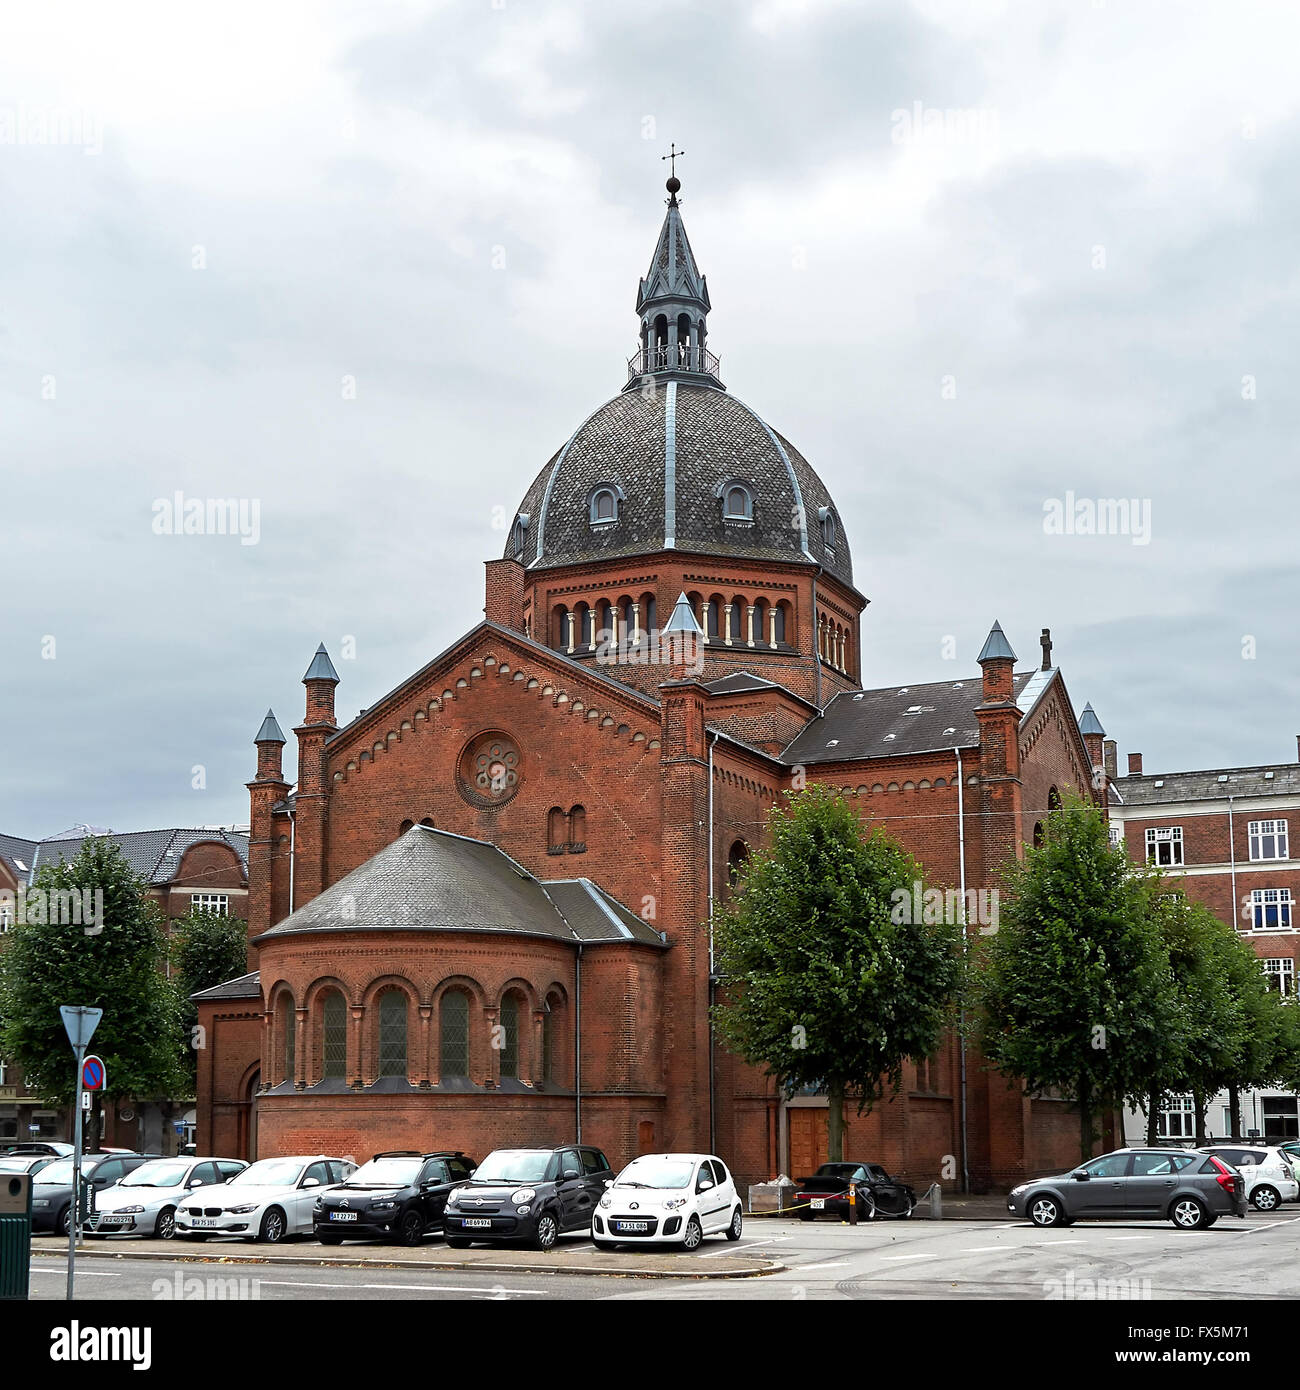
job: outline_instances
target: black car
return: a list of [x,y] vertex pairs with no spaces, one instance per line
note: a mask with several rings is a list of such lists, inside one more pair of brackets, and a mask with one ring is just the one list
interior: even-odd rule
[[539,1250],[553,1249],[560,1233],[590,1230],[594,1210],[614,1175],[600,1149],[576,1145],[559,1148],[529,1148],[492,1151],[479,1167],[470,1181],[455,1188],[448,1198],[443,1228],[447,1245],[462,1249],[476,1242],[526,1241]]
[[387,1240],[410,1246],[420,1245],[427,1233],[442,1228],[444,1208],[451,1188],[473,1175],[476,1165],[460,1151],[421,1154],[417,1151],[395,1151],[378,1154],[353,1172],[346,1181],[327,1190],[317,1200],[313,1215],[313,1233],[323,1244],[336,1245],[346,1238]]
[[849,1184],[855,1184],[855,1201],[860,1219],[871,1219],[877,1216],[910,1217],[917,1203],[915,1192],[910,1185],[895,1180],[881,1165],[871,1163],[829,1162],[820,1166],[815,1175],[799,1180],[794,1199],[801,1220],[812,1221],[821,1212],[843,1220],[849,1219]]
[[[53,1161],[34,1176],[32,1188],[32,1231],[66,1235],[70,1226],[73,1176],[73,1158],[63,1157]],[[89,1185],[92,1202],[95,1194],[113,1186],[129,1173],[146,1163],[162,1156],[157,1154],[98,1153],[82,1155],[82,1175]]]

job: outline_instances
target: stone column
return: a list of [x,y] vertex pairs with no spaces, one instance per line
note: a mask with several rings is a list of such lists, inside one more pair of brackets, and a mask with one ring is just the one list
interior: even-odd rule
[[724,645],[728,646],[733,645],[731,633],[731,623],[730,621],[733,605],[729,602],[724,605],[723,619]]
[[777,646],[776,628],[777,616],[777,608],[773,604],[769,609],[769,646],[774,650]]
[[754,627],[755,605],[751,604],[747,608],[747,645],[752,648],[755,644],[754,635]]
[[576,614],[571,610],[566,611],[567,641],[567,654],[572,654],[575,648],[575,626]]

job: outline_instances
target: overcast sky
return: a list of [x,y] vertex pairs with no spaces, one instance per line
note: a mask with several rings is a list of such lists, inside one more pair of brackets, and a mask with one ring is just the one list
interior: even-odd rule
[[[798,445],[837,498],[865,595],[861,662],[866,686],[942,679],[973,661],[995,617],[1028,667],[1046,625],[1076,707],[1090,700],[1123,754],[1143,750],[1147,771],[1293,760],[1299,728],[1295,532],[1300,217],[1300,14],[1293,4],[799,0],[640,0],[166,4],[24,4],[0,10],[0,651],[0,831],[42,837],[77,821],[124,829],[247,821],[254,734],[269,704],[288,733],[303,714],[302,674],[322,639],[340,667],[340,723],[392,687],[482,618],[483,574],[532,476],[588,412],[619,389],[635,338],[634,296],[663,219],[663,151],[682,146],[683,214],[714,303],[709,332],[728,386]],[[154,532],[176,492],[257,504],[258,540]],[[1136,499],[1128,534],[1056,534],[1066,500]]]

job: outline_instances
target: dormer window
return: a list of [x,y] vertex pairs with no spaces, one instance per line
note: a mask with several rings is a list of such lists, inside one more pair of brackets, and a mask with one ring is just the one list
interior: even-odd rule
[[512,554],[515,559],[520,559],[523,555],[529,523],[529,516],[521,513],[516,517],[512,534]]
[[621,490],[609,485],[597,488],[592,494],[590,500],[590,521],[593,526],[612,525],[618,521],[619,504],[621,500]]
[[727,522],[749,524],[753,524],[755,497],[754,490],[748,483],[740,479],[730,479],[720,484],[715,490],[715,496],[721,499],[723,520]]
[[827,549],[832,549],[836,546],[838,528],[833,510],[829,507],[821,507],[818,514],[821,526],[823,541]]

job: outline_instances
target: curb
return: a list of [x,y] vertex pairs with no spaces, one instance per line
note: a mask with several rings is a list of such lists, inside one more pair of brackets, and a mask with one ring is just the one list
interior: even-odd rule
[[[776,1260],[753,1262],[743,1269],[668,1270],[630,1265],[609,1269],[586,1266],[558,1266],[554,1264],[507,1264],[449,1259],[443,1260],[357,1259],[245,1254],[201,1255],[195,1252],[117,1251],[78,1249],[78,1259],[127,1259],[177,1263],[333,1268],[422,1270],[438,1272],[467,1272],[537,1274],[559,1273],[568,1275],[654,1279],[731,1279],[760,1277],[785,1271],[788,1267]],[[66,1251],[34,1248],[31,1256],[66,1257]]]

